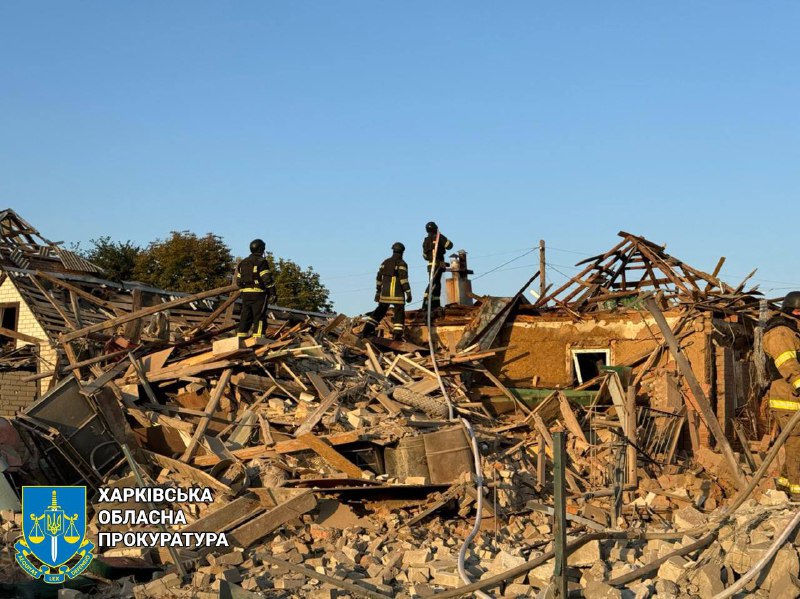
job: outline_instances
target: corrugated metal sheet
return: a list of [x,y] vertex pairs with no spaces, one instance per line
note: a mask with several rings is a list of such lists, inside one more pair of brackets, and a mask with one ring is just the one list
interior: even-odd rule
[[56,254],[60,259],[66,270],[82,272],[102,273],[102,269],[74,253],[59,247],[55,247],[54,250]]

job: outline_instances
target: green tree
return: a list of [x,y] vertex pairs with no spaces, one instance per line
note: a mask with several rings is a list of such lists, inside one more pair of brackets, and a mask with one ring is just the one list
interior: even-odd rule
[[219,236],[209,233],[201,237],[189,231],[172,231],[167,239],[153,241],[137,257],[134,270],[135,279],[162,289],[193,293],[229,284],[234,262],[229,248]]
[[90,240],[92,247],[84,251],[80,249],[79,245],[74,246],[75,251],[84,258],[101,268],[104,272],[107,279],[119,282],[132,279],[137,258],[142,253],[142,249],[131,241],[121,242],[112,241],[109,236],[104,236]]
[[[217,287],[225,286],[231,282],[235,264],[230,249],[219,236],[210,233],[201,237],[189,231],[173,231],[167,239],[153,241],[144,249],[130,242],[113,242],[109,236],[91,240],[92,248],[86,251],[81,250],[79,245],[73,245],[73,251],[101,267],[109,279],[118,281],[135,280],[166,290],[194,293]],[[274,274],[280,306],[302,310],[326,312],[333,309],[328,290],[312,267],[302,268],[292,260],[276,257],[268,252],[267,257]]]
[[332,311],[333,305],[329,298],[329,290],[322,284],[319,274],[314,271],[312,267],[302,268],[294,261],[281,258],[275,258],[269,251],[266,255],[274,274],[278,296],[278,305],[299,310],[327,312]]

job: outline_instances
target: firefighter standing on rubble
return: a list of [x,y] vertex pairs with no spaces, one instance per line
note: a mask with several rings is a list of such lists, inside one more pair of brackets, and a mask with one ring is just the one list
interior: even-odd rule
[[250,244],[250,255],[239,263],[236,270],[236,283],[241,291],[242,305],[237,335],[240,338],[248,337],[253,328],[253,337],[260,338],[265,335],[267,324],[267,306],[277,300],[276,289],[271,269],[265,255],[265,242],[260,239],[255,239]]
[[[426,224],[426,230],[428,234],[423,241],[423,257],[427,263],[429,285],[426,289],[421,310],[427,310],[429,299],[432,310],[441,307],[441,280],[446,264],[444,258],[445,252],[453,247],[453,243],[440,232],[436,223],[431,221]],[[433,268],[433,274],[431,280],[431,272]]]
[[[767,396],[770,410],[781,428],[785,427],[796,411],[800,409],[800,362],[797,355],[800,350],[800,330],[796,319],[800,317],[800,291],[793,291],[784,297],[781,313],[774,316],[767,322],[763,338],[763,346],[776,368]],[[796,497],[800,497],[800,429],[798,427],[786,441],[786,459],[777,485]]]
[[365,325],[362,331],[362,337],[373,336],[379,323],[388,311],[389,307],[393,306],[393,322],[392,331],[394,340],[401,340],[403,336],[405,313],[405,303],[413,301],[408,278],[408,267],[403,258],[405,247],[402,243],[397,242],[392,245],[393,255],[382,263],[377,275],[375,299],[379,306],[367,316]]

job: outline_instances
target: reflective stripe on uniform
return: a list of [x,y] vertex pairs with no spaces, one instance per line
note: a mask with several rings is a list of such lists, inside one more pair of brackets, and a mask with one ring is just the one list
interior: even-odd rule
[[263,293],[265,290],[261,288],[255,287],[250,287],[248,288],[244,288],[240,291],[245,292],[254,292]]
[[794,389],[798,389],[800,386],[800,377],[797,377],[792,383],[792,385]]
[[786,351],[782,353],[774,360],[776,367],[780,367],[783,364],[792,359],[797,359],[797,350],[789,350],[791,351]]
[[379,298],[379,303],[400,304],[405,304],[405,300],[403,296],[385,296],[381,295]]
[[789,482],[787,478],[783,477],[779,477],[776,481],[776,484],[780,486],[789,486]]
[[775,409],[791,411],[795,411],[800,410],[800,402],[788,400],[770,399],[769,402],[769,406],[771,409]]
[[245,338],[249,336],[249,333],[237,333],[237,337],[241,338]]
[[396,286],[397,278],[396,276],[392,276],[390,284],[390,294],[388,294],[392,297],[396,297]]

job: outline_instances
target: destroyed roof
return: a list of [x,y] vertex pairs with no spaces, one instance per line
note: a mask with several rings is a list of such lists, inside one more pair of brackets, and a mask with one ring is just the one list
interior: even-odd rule
[[59,244],[46,239],[33,227],[11,209],[0,210],[0,266],[4,267],[62,272],[102,274],[102,269],[72,252],[61,248]]
[[688,304],[704,309],[725,312],[748,310],[757,311],[760,293],[756,286],[744,292],[744,287],[755,272],[750,273],[735,289],[717,277],[725,259],[721,257],[712,274],[696,269],[667,253],[664,246],[660,246],[642,237],[621,231],[622,241],[605,253],[583,260],[575,265],[586,267],[560,287],[543,295],[532,306],[537,309],[548,307],[577,316],[583,313],[605,311],[637,306],[640,296],[645,293],[660,293],[665,306]]
[[[46,239],[33,227],[11,209],[0,211],[0,285],[8,278],[14,285],[52,342],[61,334],[112,319],[144,307],[189,297],[190,294],[160,289],[135,281],[114,282],[103,278],[103,271],[92,263]],[[172,330],[186,331],[193,329],[229,298],[225,293],[214,297],[206,297],[171,309],[168,314]],[[327,318],[331,315],[276,307],[280,311]]]

